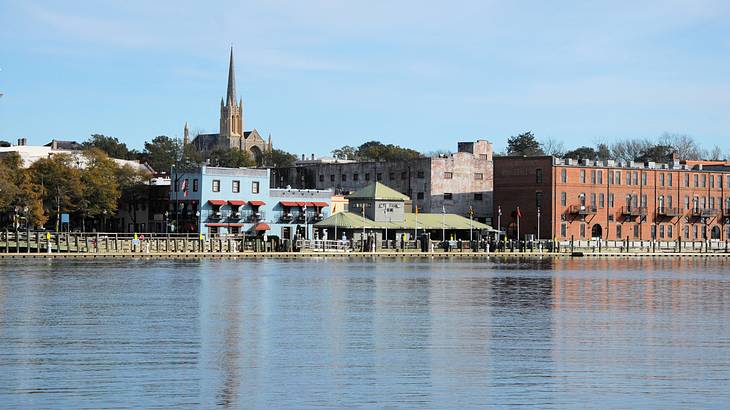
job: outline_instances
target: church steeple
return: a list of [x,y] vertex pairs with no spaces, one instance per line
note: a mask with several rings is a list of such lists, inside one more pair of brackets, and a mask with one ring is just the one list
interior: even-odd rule
[[230,51],[229,70],[228,77],[227,92],[226,101],[227,105],[231,105],[235,104],[236,100],[235,79],[235,74],[233,52],[233,48],[232,46]]

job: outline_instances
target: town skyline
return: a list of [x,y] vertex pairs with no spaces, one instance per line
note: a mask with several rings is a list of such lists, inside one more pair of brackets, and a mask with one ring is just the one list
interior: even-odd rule
[[[596,5],[607,21],[597,25],[596,10],[577,7],[567,15],[535,5],[524,12],[515,6],[462,4],[464,9],[448,10],[442,17],[434,7],[421,8],[402,21],[382,11],[402,12],[404,6],[359,6],[345,11],[328,2],[320,2],[318,13],[298,6],[288,11],[274,5],[248,5],[230,9],[230,17],[223,18],[220,11],[185,6],[172,11],[162,6],[139,13],[139,4],[118,5],[96,12],[80,3],[66,7],[9,3],[3,5],[4,59],[0,64],[0,138],[11,142],[26,136],[31,144],[43,144],[54,138],[84,140],[93,132],[113,136],[137,149],[156,135],[180,137],[186,120],[192,131],[217,131],[217,103],[225,90],[227,49],[232,45],[240,57],[237,76],[250,127],[272,133],[277,147],[294,153],[328,155],[333,148],[375,140],[428,151],[451,148],[454,141],[483,138],[494,142],[496,151],[503,151],[508,137],[532,130],[539,139],[553,138],[573,147],[632,137],[654,138],[665,132],[690,135],[709,148],[718,144],[725,154],[730,151],[727,137],[730,88],[722,74],[728,69],[727,6],[720,2],[649,3],[638,10]],[[518,16],[534,24],[540,11],[553,23],[576,21],[542,39],[518,29]],[[221,27],[196,39],[187,30],[196,19],[209,22],[220,18]],[[235,21],[247,12],[262,19],[250,23],[262,33],[240,35]],[[168,11],[180,19],[175,24],[150,24]],[[428,27],[438,21],[451,26],[448,34]],[[304,148],[300,142],[304,135],[319,141]],[[494,24],[488,27],[476,26],[479,17]],[[311,22],[295,16],[305,11]],[[265,35],[267,24],[277,35]]]

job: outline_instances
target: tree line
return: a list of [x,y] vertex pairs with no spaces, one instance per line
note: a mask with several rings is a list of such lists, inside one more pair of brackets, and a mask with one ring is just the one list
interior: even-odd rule
[[151,175],[127,165],[121,166],[102,151],[96,148],[89,148],[77,155],[62,153],[37,160],[29,168],[24,168],[20,156],[16,153],[0,157],[0,212],[11,219],[7,225],[37,227],[45,226],[49,222],[59,228],[61,214],[70,214],[83,229],[99,223],[101,219],[107,216],[111,217],[116,213],[119,200],[124,193],[143,185]]
[[284,166],[293,166],[297,156],[282,150],[274,149],[264,153],[260,163],[256,162],[248,152],[233,148],[219,148],[205,154],[191,144],[185,145],[181,139],[162,135],[144,143],[144,149],[140,151],[128,148],[126,144],[113,137],[100,134],[94,134],[82,144],[86,148],[95,148],[104,152],[109,156],[115,158],[140,161],[147,164],[158,172],[169,172],[173,165],[180,164],[200,164],[207,163],[214,166],[229,167]]
[[667,162],[675,158],[682,160],[726,160],[730,155],[723,154],[721,148],[716,146],[710,149],[706,149],[692,137],[682,134],[672,134],[666,133],[656,138],[632,138],[619,140],[609,144],[601,141],[593,146],[582,146],[572,149],[565,149],[563,142],[550,138],[539,141],[532,132],[526,132],[509,138],[506,151],[498,155],[511,156],[533,156],[548,155],[575,159],[632,161],[641,162]]

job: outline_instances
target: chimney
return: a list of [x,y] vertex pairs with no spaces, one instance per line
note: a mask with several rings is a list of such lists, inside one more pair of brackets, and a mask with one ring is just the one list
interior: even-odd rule
[[301,156],[301,160],[304,161],[305,159],[305,154],[302,154]]
[[311,160],[314,161],[315,157],[315,156],[312,152],[311,156]]
[[52,147],[51,145],[52,150],[57,150],[58,148],[58,143],[55,139],[53,140],[52,141]]

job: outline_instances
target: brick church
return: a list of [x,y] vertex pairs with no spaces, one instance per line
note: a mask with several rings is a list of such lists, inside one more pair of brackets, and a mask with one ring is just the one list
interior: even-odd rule
[[249,131],[244,131],[244,108],[242,99],[236,100],[235,76],[233,52],[231,48],[228,77],[227,91],[225,101],[222,97],[220,104],[220,132],[215,134],[198,134],[191,142],[189,138],[189,129],[186,122],[184,129],[184,144],[192,143],[199,151],[206,153],[219,148],[239,149],[248,152],[257,164],[261,164],[263,154],[272,149],[271,135],[266,142],[256,129]]

